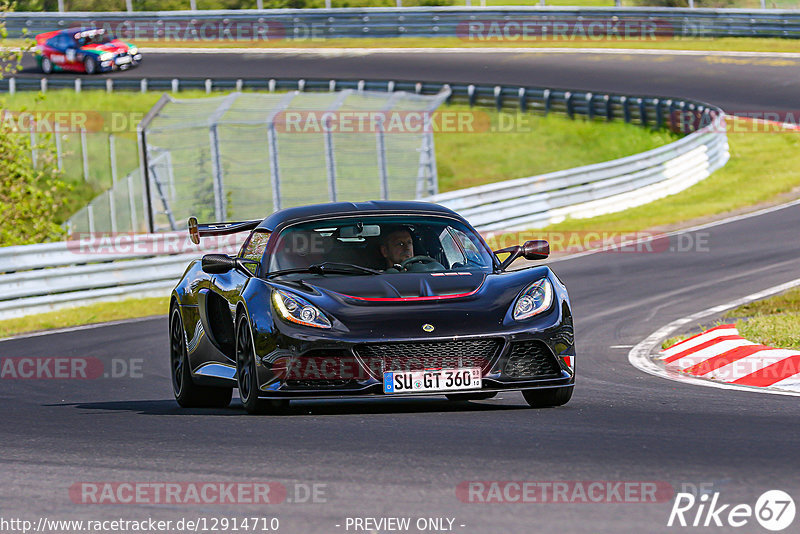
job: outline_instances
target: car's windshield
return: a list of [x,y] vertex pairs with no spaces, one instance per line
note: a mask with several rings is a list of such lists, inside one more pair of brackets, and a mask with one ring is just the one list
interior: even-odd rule
[[[279,235],[263,259],[268,263],[267,272],[306,268],[323,263],[346,264],[389,273],[408,272],[440,272],[470,270],[492,271],[492,258],[474,231],[459,221],[444,217],[396,216],[341,218],[303,223],[287,227]],[[352,273],[360,274],[356,268]]]
[[88,31],[80,34],[76,34],[75,38],[79,46],[83,46],[95,44],[104,44],[113,40],[113,36],[103,32]]

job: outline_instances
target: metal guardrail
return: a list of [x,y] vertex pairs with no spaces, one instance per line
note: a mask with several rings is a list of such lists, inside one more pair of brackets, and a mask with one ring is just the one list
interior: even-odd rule
[[[448,87],[451,101],[538,114],[556,113],[593,120],[619,120],[655,128],[668,128],[691,133],[681,140],[644,153],[604,163],[441,194],[428,199],[454,208],[482,231],[536,227],[566,216],[591,216],[644,203],[681,190],[702,179],[728,161],[728,151],[722,110],[700,102],[668,98],[644,97],[513,86],[487,86],[434,83],[348,80],[246,79],[215,80],[210,85],[205,79],[146,80],[146,88],[193,88],[328,91],[347,89],[383,91],[406,91],[433,95]],[[74,242],[0,248],[0,274],[0,292],[0,319],[102,300],[166,293],[186,267],[189,259],[212,249],[198,249],[173,234],[138,235],[138,245],[106,243]],[[16,82],[16,89],[26,89],[30,79],[0,80],[0,92]],[[118,80],[116,89],[142,90],[139,80]],[[74,79],[54,78],[51,86],[74,87]],[[84,88],[91,88],[95,80],[84,78]]]
[[729,158],[727,136],[719,133],[723,117],[718,115],[712,124],[676,142],[636,155],[607,162],[525,178],[506,181],[441,194],[425,199],[449,207],[468,219],[473,226],[480,231],[521,230],[543,226],[563,220],[567,217],[584,218],[619,211],[644,204],[682,190],[700,181],[725,164]]
[[[681,37],[759,37],[794,38],[800,36],[800,14],[797,10],[622,7],[511,7],[499,8],[426,7],[422,8],[362,8],[239,10],[138,12],[85,12],[63,13],[26,12],[8,13],[4,17],[9,37],[17,37],[76,26],[101,26],[131,40],[250,40],[381,37],[458,37],[471,41],[470,24],[497,22],[502,32],[495,37],[512,42],[521,37],[519,24],[527,23],[532,28],[548,27],[552,30],[558,21],[587,28],[593,22],[602,23],[594,29],[613,26],[608,23],[654,23],[658,29],[658,38]],[[513,35],[504,35],[504,29],[513,30]],[[610,29],[609,36],[620,36]]]
[[179,234],[151,234],[104,236],[85,236],[83,240],[0,248],[0,272],[7,273],[0,275],[0,320],[49,311],[71,305],[82,305],[94,302],[129,298],[166,295],[186,269],[189,261],[204,253],[217,252],[235,252],[244,238],[223,243],[205,241],[198,247],[189,241],[186,231]]

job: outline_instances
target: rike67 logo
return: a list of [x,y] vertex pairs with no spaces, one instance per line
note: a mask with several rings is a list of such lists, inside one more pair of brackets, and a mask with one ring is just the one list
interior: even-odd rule
[[788,493],[780,490],[769,490],[758,497],[754,506],[745,503],[735,504],[724,504],[720,502],[720,492],[702,494],[698,497],[691,493],[678,493],[676,497],[666,526],[699,527],[730,527],[737,528],[750,524],[754,518],[763,528],[772,531],[782,531],[791,525],[794,521],[796,510],[794,501]]

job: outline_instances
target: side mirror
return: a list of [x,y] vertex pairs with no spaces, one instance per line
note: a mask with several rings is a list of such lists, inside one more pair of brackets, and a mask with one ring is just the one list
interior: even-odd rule
[[537,260],[546,259],[550,253],[550,249],[549,242],[545,240],[531,240],[523,243],[521,254],[526,260]]
[[500,250],[494,251],[495,255],[506,253],[510,254],[507,258],[501,262],[500,270],[504,270],[512,264],[518,257],[523,257],[528,260],[539,260],[547,258],[550,252],[549,242],[545,240],[531,240],[526,242],[521,246],[517,245]]
[[236,259],[224,254],[208,254],[203,256],[201,264],[203,271],[209,274],[223,274],[229,272],[236,267]]

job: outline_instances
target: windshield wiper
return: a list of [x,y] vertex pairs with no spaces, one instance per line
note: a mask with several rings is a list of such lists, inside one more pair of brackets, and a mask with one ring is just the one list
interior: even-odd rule
[[384,274],[380,271],[357,265],[346,263],[324,262],[317,264],[313,264],[307,267],[301,268],[285,269],[267,273],[266,277],[268,278],[279,275],[300,273],[325,274],[372,274],[377,275]]

